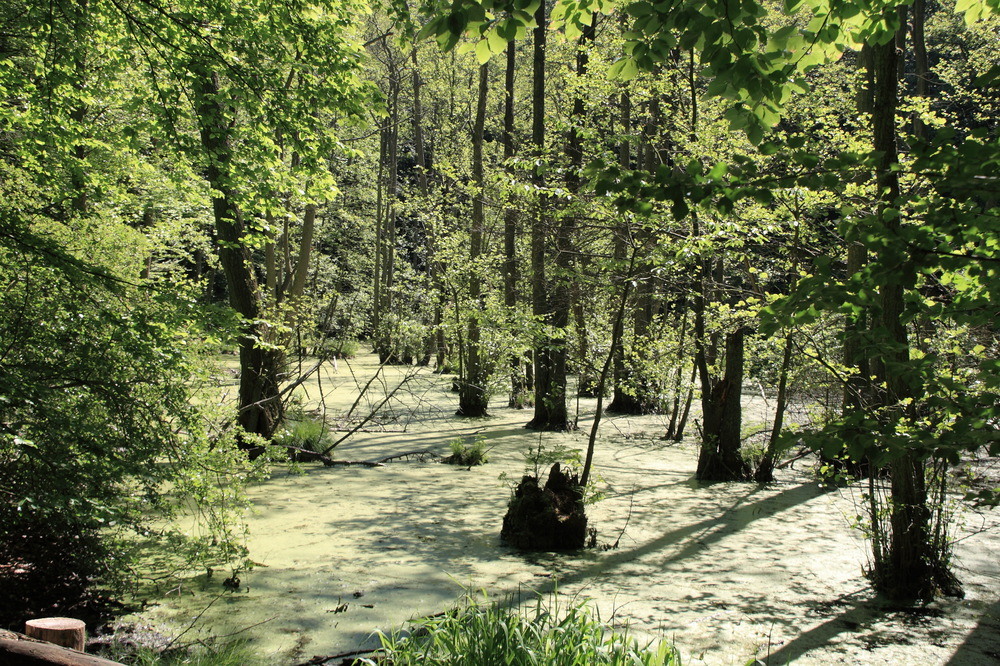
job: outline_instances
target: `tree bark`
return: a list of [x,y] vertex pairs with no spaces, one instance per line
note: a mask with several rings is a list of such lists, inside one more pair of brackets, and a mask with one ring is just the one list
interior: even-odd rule
[[744,341],[746,329],[741,327],[726,336],[725,373],[721,380],[714,383],[709,394],[703,397],[703,439],[695,478],[701,481],[728,481],[745,480],[748,476],[748,467],[740,454],[741,436],[741,400],[744,362]]

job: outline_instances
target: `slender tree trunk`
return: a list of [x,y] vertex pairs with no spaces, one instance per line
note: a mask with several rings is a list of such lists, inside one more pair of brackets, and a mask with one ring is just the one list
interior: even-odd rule
[[[537,198],[537,209],[531,232],[532,302],[533,313],[542,324],[560,331],[556,333],[542,332],[535,341],[535,396],[534,415],[527,427],[539,430],[565,430],[570,428],[566,403],[566,344],[562,331],[568,322],[568,301],[564,275],[558,275],[570,258],[564,235],[558,230],[556,234],[556,286],[550,285],[546,271],[547,232],[550,222],[546,197],[540,194]],[[534,46],[532,110],[532,141],[539,160],[545,160],[545,74],[547,21],[544,1],[536,12],[536,27],[533,32]],[[533,181],[538,188],[545,188],[543,169],[539,166],[534,170]]]
[[694,390],[694,384],[697,377],[697,364],[693,364],[689,380],[689,387],[686,396],[683,409],[680,420],[671,440],[678,442],[682,440],[690,413],[690,409],[693,402]]
[[779,371],[779,377],[776,400],[775,417],[765,453],[754,475],[754,480],[759,483],[769,483],[773,481],[773,475],[777,454],[777,444],[783,425],[783,420],[787,403],[787,385],[790,363],[791,363],[793,342],[790,332],[785,338],[781,365]]
[[383,198],[385,179],[386,149],[388,141],[386,128],[382,128],[379,134],[379,157],[376,181],[375,223],[376,235],[373,276],[372,323],[373,345],[375,353],[379,356],[380,363],[385,363],[386,359],[382,341],[384,324],[383,319],[384,305],[383,298],[384,248],[386,241]]
[[477,417],[487,415],[488,398],[486,391],[487,378],[481,357],[479,316],[484,306],[478,263],[482,250],[484,230],[483,189],[485,184],[482,153],[488,86],[488,63],[480,66],[479,71],[478,97],[473,132],[473,155],[472,172],[475,189],[472,207],[472,220],[470,232],[470,269],[469,284],[470,308],[468,324],[466,363],[460,393],[458,415]]
[[679,328],[678,340],[676,358],[677,366],[674,372],[673,392],[673,398],[670,410],[670,419],[664,439],[673,440],[676,431],[681,409],[681,403],[682,383],[684,366],[682,360],[684,357],[684,346],[686,341],[686,337],[688,322],[688,314],[686,310],[681,313],[681,320]]
[[[631,169],[631,150],[628,138],[631,134],[631,114],[632,108],[631,99],[627,91],[623,90],[620,94],[620,116],[622,128],[621,132],[622,140],[618,147],[619,163],[623,170]],[[614,230],[613,249],[613,257],[616,265],[620,265],[624,262],[626,240],[629,235],[628,223],[625,216],[620,216],[619,221]],[[624,385],[627,380],[624,358],[624,343],[619,345],[613,359],[613,371],[612,375],[613,385],[612,391],[615,396],[622,394]]]
[[[895,456],[890,464],[891,498],[887,551],[880,569],[872,572],[877,587],[891,598],[905,600],[934,596],[938,574],[946,568],[940,554],[931,548],[930,510],[927,503],[924,460],[907,448]],[[875,90],[873,119],[875,151],[880,155],[876,176],[880,199],[879,216],[883,232],[889,238],[897,237],[901,224],[900,217],[894,210],[900,196],[899,175],[893,168],[898,158],[895,122],[898,105],[899,59],[896,44],[875,45]],[[909,340],[902,318],[904,309],[904,286],[899,280],[890,279],[880,287],[878,299],[880,308],[877,334],[881,339],[882,352],[873,365],[879,388],[880,403],[887,418],[901,418],[906,408],[901,402],[912,397],[912,391],[902,370],[909,361]],[[882,256],[882,261],[899,259]]]
[[[921,98],[927,98],[931,95],[929,90],[930,78],[930,69],[926,45],[925,28],[926,0],[914,0],[912,8],[913,15],[912,26],[912,38],[915,62],[916,78],[916,95]],[[913,125],[914,135],[919,138],[926,138],[926,129],[918,113],[914,114]]]
[[391,326],[384,326],[382,342],[386,363],[397,364],[401,361],[398,336],[398,313],[394,312],[395,262],[396,238],[397,231],[396,209],[398,182],[399,92],[398,72],[393,67],[390,72],[390,111],[387,153],[388,162],[385,209],[386,239],[384,248],[385,256],[383,264],[384,280],[383,302],[384,312],[392,317]]
[[[571,123],[566,142],[566,149],[569,162],[566,179],[570,210],[565,217],[566,223],[561,230],[561,235],[571,236],[578,225],[581,204],[579,198],[581,187],[581,172],[584,160],[584,149],[579,127],[583,123],[585,112],[584,100],[578,92],[574,97],[570,119]],[[569,287],[571,304],[576,327],[578,354],[578,373],[577,391],[579,396],[594,397],[598,381],[597,373],[591,360],[585,311],[584,296],[579,283],[576,279]],[[583,27],[577,46],[575,78],[579,84],[587,74],[589,62],[588,52],[595,35],[593,27],[589,25]]]
[[[518,307],[518,293],[517,286],[519,277],[517,253],[518,213],[512,193],[508,199],[504,212],[504,262],[503,266],[504,286],[504,304],[515,321]],[[511,41],[507,45],[506,54],[504,111],[503,130],[503,153],[505,161],[509,164],[516,154],[514,131],[516,52],[515,42]],[[530,370],[531,359],[516,352],[511,355],[509,362],[511,389],[508,403],[510,408],[523,409],[532,405],[531,383],[526,373]]]
[[[627,279],[622,282],[622,291],[612,329],[611,346],[598,378],[597,391],[597,404],[594,418],[589,435],[585,460],[580,480],[581,487],[585,487],[588,483],[592,469],[594,455],[596,447],[596,439],[603,414],[603,404],[605,389],[612,363],[616,353],[616,349],[621,346],[623,335],[623,321],[629,298],[629,292],[632,281]],[[633,272],[630,267],[629,273]]]
[[[85,216],[89,208],[87,162],[89,151],[83,141],[74,145],[72,152],[73,158],[70,165],[70,180],[72,188],[71,208],[76,215]],[[89,0],[78,0],[73,22],[73,30],[78,48],[74,51],[73,64],[75,79],[73,86],[78,94],[82,95],[87,86],[88,75],[87,70],[87,63],[84,57],[84,50],[81,46],[89,37]],[[88,105],[82,102],[78,96],[78,102],[69,115],[76,125],[80,137],[85,139],[90,133],[86,121],[89,110]]]
[[[649,379],[648,366],[654,361],[649,354],[650,335],[655,292],[652,269],[653,265],[649,257],[655,245],[654,237],[649,229],[641,227],[634,232],[635,242],[639,245],[641,257],[638,271],[633,314],[632,348],[624,356],[620,375],[613,401],[608,407],[609,412],[624,414],[645,414],[656,413],[661,408],[657,389]],[[643,139],[640,152],[639,166],[647,171],[654,172],[660,162],[655,145],[657,133],[662,122],[659,97],[654,95],[649,104],[649,113],[643,128]]]
[[[428,276],[434,300],[431,330],[426,339],[424,355],[420,360],[420,365],[429,365],[431,357],[436,358],[436,367],[440,370],[445,364],[445,339],[442,325],[444,301],[444,292],[441,282],[442,265],[437,255],[436,226],[432,220],[425,219],[424,227],[426,235],[427,266]],[[417,49],[411,51],[412,72],[413,104],[412,128],[414,141],[414,154],[417,170],[418,186],[425,205],[430,203],[430,195],[427,160],[424,140],[422,98],[421,94],[422,84]]]

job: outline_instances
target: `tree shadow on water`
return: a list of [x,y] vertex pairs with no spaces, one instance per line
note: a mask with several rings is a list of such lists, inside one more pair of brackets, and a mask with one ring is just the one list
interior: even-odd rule
[[[738,499],[722,513],[669,531],[656,538],[628,550],[617,550],[595,557],[589,566],[560,575],[557,580],[544,586],[539,592],[552,592],[557,585],[583,582],[596,575],[613,575],[616,569],[647,556],[658,554],[682,543],[679,549],[667,555],[659,564],[664,565],[683,562],[718,541],[739,531],[759,519],[772,517],[777,513],[787,510],[816,497],[820,494],[812,484],[802,484],[785,489],[778,493],[748,503],[745,501],[759,491],[756,487]],[[557,556],[551,556],[554,564]]]
[[969,634],[947,662],[947,666],[969,666],[981,664],[1000,664],[1000,601],[996,601],[984,609],[974,630]]

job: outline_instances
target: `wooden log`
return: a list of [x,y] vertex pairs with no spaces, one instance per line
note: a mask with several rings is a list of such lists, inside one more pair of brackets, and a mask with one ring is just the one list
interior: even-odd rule
[[82,620],[64,617],[51,617],[47,618],[39,618],[26,621],[25,626],[25,635],[49,643],[82,651],[84,650],[86,636],[85,631],[85,624]]
[[118,662],[114,662],[68,648],[44,642],[22,635],[11,632],[0,630],[0,664],[15,664],[29,666],[33,665],[50,666],[122,666]]

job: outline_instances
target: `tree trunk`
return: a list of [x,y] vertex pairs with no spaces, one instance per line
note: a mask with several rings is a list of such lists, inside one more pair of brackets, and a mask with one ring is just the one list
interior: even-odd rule
[[681,315],[681,320],[679,329],[676,359],[677,366],[674,373],[673,392],[672,404],[670,410],[670,419],[664,439],[673,440],[676,432],[681,409],[681,398],[683,374],[684,366],[681,361],[684,357],[684,350],[688,321],[687,311],[685,310]]
[[[441,280],[442,266],[437,254],[437,230],[432,220],[424,219],[424,226],[427,236],[426,243],[428,276],[434,298],[432,325],[425,344],[425,352],[420,364],[429,365],[431,357],[436,358],[436,369],[441,370],[446,364],[446,348],[444,331],[442,325],[445,294]],[[419,65],[417,47],[411,51],[412,66],[413,110],[412,128],[414,140],[414,155],[416,163],[419,189],[425,203],[430,204],[430,191],[428,175],[428,166],[424,141],[422,100],[421,95],[422,82]]]
[[[570,119],[571,123],[566,142],[566,149],[569,165],[566,176],[567,191],[571,194],[568,203],[570,210],[565,215],[566,224],[561,228],[561,235],[571,236],[577,227],[580,208],[581,171],[583,167],[584,155],[583,141],[579,129],[584,120],[585,106],[583,98],[577,94],[574,98]],[[578,356],[577,373],[578,377],[577,392],[579,396],[594,397],[598,381],[596,369],[590,359],[590,352],[583,294],[578,281],[574,281],[569,287],[569,297],[574,318],[577,338]],[[595,34],[592,26],[588,25],[583,27],[577,46],[575,79],[579,82],[587,74],[589,61],[588,51]]]
[[[518,213],[511,194],[504,211],[504,262],[503,266],[504,288],[504,303],[513,318],[518,308],[517,285],[518,281],[517,242]],[[516,153],[514,138],[514,106],[516,63],[516,42],[510,41],[506,49],[505,90],[503,130],[503,153],[505,162],[509,165]],[[522,354],[515,352],[510,356],[509,365],[511,381],[511,389],[508,404],[510,408],[523,409],[532,405],[531,383],[526,373],[530,370],[530,359],[526,359]]]
[[[240,378],[238,422],[245,432],[269,439],[283,418],[283,406],[280,399],[280,375],[284,365],[284,353],[280,345],[260,345],[256,341],[272,342],[271,326],[263,320],[261,293],[253,269],[251,251],[244,239],[246,231],[241,211],[237,203],[231,170],[233,156],[232,141],[232,123],[227,119],[229,114],[220,98],[220,81],[217,73],[196,68],[195,98],[202,146],[209,159],[205,175],[215,194],[212,200],[219,246],[219,258],[227,281],[230,304],[243,319],[242,328],[239,338]],[[244,448],[250,445],[241,441],[240,446]]]
[[29,620],[25,622],[25,635],[46,642],[80,651],[84,651],[86,638],[85,623],[77,619],[62,617],[49,617]]
[[[926,0],[914,0],[913,6],[912,35],[916,74],[916,96],[923,98],[929,97],[930,69],[926,45],[925,28]],[[913,127],[914,135],[919,138],[926,138],[926,128],[917,112],[913,120]]]
[[787,383],[792,354],[792,335],[786,335],[780,369],[776,400],[775,416],[766,451],[754,475],[754,480],[759,483],[769,483],[773,481],[773,473],[777,455],[777,442],[783,426],[783,419],[787,402]]
[[697,366],[696,364],[692,366],[691,374],[689,380],[689,385],[680,419],[671,439],[678,442],[683,439],[686,426],[689,416],[694,394],[694,384],[697,374]]
[[[624,355],[621,371],[613,400],[608,407],[608,412],[638,415],[656,413],[661,407],[657,388],[649,378],[648,366],[654,361],[649,354],[650,335],[655,293],[652,262],[648,257],[656,244],[651,231],[643,226],[634,232],[636,243],[640,245],[640,260],[633,313],[632,349]],[[662,122],[659,98],[655,94],[649,103],[649,113],[643,128],[643,138],[638,166],[652,173],[660,163],[655,145],[656,134]]]
[[[931,548],[930,533],[931,512],[927,503],[925,462],[909,449],[896,453],[890,465],[891,484],[890,531],[885,557],[875,559],[882,564],[871,573],[876,587],[892,599],[902,600],[929,598],[934,595],[938,576],[949,573],[940,553]],[[880,199],[879,216],[883,232],[889,238],[897,237],[901,223],[899,215],[887,211],[896,206],[900,196],[899,175],[893,168],[897,161],[897,145],[895,123],[898,106],[899,56],[895,43],[875,46],[875,87],[873,121],[875,151],[880,155],[876,176]],[[889,279],[879,289],[880,327],[874,332],[879,336],[882,349],[874,364],[875,377],[879,387],[879,402],[889,418],[902,417],[906,407],[900,403],[912,397],[912,391],[902,370],[909,361],[909,340],[902,318],[904,309],[904,286],[899,280]]]
[[[628,223],[625,216],[619,216],[619,223],[614,227],[613,256],[616,265],[620,266],[624,262],[626,240],[629,235]],[[612,386],[612,391],[615,396],[622,394],[624,384],[627,379],[624,358],[624,344],[619,344],[613,359]],[[620,116],[622,128],[621,133],[623,137],[627,137],[631,135],[631,99],[627,91],[623,90],[620,94]],[[631,168],[631,151],[629,142],[627,138],[623,138],[618,147],[619,157],[619,163],[622,169],[627,170]]]
[[469,285],[470,307],[466,345],[466,361],[461,385],[458,414],[463,416],[478,417],[487,415],[488,398],[486,390],[487,377],[481,356],[479,318],[484,306],[478,261],[481,256],[484,231],[483,190],[485,184],[482,151],[488,87],[488,62],[479,67],[478,99],[473,131],[473,155],[472,172],[475,189],[473,197],[470,236],[470,268]]
[[741,327],[726,336],[725,365],[725,376],[713,385],[709,394],[703,397],[703,438],[696,475],[699,481],[727,481],[746,480],[749,470],[741,455],[741,400],[744,362],[744,341],[746,329]]
[[[535,368],[535,401],[533,418],[526,427],[538,430],[559,431],[570,429],[566,401],[566,345],[562,333],[552,334],[545,330],[537,336],[534,350]],[[553,290],[547,279],[545,263],[549,220],[547,210],[548,206],[545,196],[539,193],[531,233],[532,312],[543,325],[561,330],[568,324],[568,292],[565,279],[559,276],[560,284]],[[547,24],[545,2],[536,10],[536,27],[533,32],[534,45],[532,111],[532,141],[538,160],[545,160],[545,73]],[[556,235],[556,271],[563,268],[570,258],[561,229]],[[540,189],[546,185],[542,167],[537,165],[533,175],[533,183]]]

